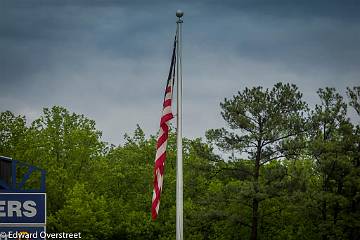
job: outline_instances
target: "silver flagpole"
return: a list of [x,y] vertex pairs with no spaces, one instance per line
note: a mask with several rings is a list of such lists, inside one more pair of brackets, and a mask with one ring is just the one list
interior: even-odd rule
[[181,18],[183,15],[183,11],[179,10],[175,13],[178,18],[177,23],[177,38],[176,65],[177,87],[177,165],[176,196],[176,240],[183,240],[183,172],[182,139],[182,62],[181,64],[182,56],[181,47],[182,24],[183,22]]

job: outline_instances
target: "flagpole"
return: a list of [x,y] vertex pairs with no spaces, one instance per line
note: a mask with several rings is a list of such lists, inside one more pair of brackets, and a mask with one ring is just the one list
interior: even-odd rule
[[176,55],[177,59],[176,64],[177,88],[177,168],[176,192],[176,240],[183,240],[183,172],[182,139],[182,62],[181,64],[182,58],[181,44],[182,36],[182,19],[183,13],[180,9],[175,13],[178,18],[177,23],[177,44]]

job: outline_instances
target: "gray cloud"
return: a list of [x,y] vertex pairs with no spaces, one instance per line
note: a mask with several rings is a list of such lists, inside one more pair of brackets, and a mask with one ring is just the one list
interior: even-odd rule
[[122,135],[133,130],[138,122],[148,134],[155,134],[158,127],[164,86],[169,64],[173,37],[175,30],[175,10],[180,7],[185,11],[184,22],[184,134],[189,137],[203,136],[205,129],[223,126],[219,111],[219,102],[247,86],[261,85],[268,87],[279,81],[296,83],[304,93],[304,97],[312,104],[317,103],[316,88],[334,85],[343,93],[347,86],[359,85],[360,72],[358,68],[360,62],[359,4],[354,1],[317,1],[313,3],[302,1],[233,1],[184,1],[180,3],[165,1],[88,1],[77,0],[65,1],[5,0],[0,2],[0,81],[2,92],[0,99],[0,111],[8,109],[34,119],[40,115],[42,107],[61,105],[96,120],[98,128],[103,131],[104,139],[115,144],[122,142]]

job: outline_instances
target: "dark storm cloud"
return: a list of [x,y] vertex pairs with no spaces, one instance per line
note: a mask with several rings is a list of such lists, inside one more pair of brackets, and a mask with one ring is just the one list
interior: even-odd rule
[[[263,61],[271,60],[278,61],[298,60],[297,64],[304,64],[315,63],[321,65],[334,64],[347,67],[351,65],[357,66],[359,62],[359,52],[358,43],[360,39],[359,31],[360,3],[353,1],[344,2],[326,1],[314,1],[310,3],[305,1],[222,1],[211,1],[212,5],[218,7],[209,9],[211,17],[208,22],[203,22],[200,29],[217,29],[213,31],[207,31],[203,36],[203,40],[211,43],[212,47],[217,46],[221,52],[225,48],[232,52],[236,51],[239,56],[244,56]],[[222,28],[221,35],[217,30]]]
[[75,112],[82,113],[96,120],[99,129],[104,131],[104,139],[118,144],[125,132],[131,132],[137,122],[150,134],[154,134],[158,126],[164,80],[167,74],[175,25],[174,11],[180,7],[185,11],[184,22],[184,129],[186,137],[202,136],[206,129],[224,125],[219,115],[218,102],[246,86],[261,85],[269,88],[278,81],[293,82],[299,86],[308,101],[317,102],[315,91],[318,87],[333,86],[343,92],[345,88],[359,83],[360,47],[360,25],[359,4],[355,1],[216,1],[209,0],[172,2],[168,1],[153,1],[37,0],[1,0],[0,5],[0,81],[2,93],[0,97],[0,111],[8,109],[35,118],[41,113],[41,108],[55,105],[62,105]]

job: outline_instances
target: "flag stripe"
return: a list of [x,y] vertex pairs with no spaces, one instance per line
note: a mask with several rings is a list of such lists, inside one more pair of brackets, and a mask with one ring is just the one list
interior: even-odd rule
[[172,100],[170,99],[168,99],[164,101],[163,107],[166,107],[171,106]]
[[162,115],[160,121],[160,129],[156,147],[157,148],[156,153],[154,171],[154,185],[152,201],[152,219],[155,220],[158,215],[160,203],[160,198],[163,186],[164,170],[165,163],[166,157],[166,153],[167,143],[169,131],[169,121],[174,117],[171,110],[172,104],[172,97],[173,87],[175,72],[175,64],[176,58],[175,54],[176,46],[176,38],[174,44],[171,62],[170,69],[165,90]]

